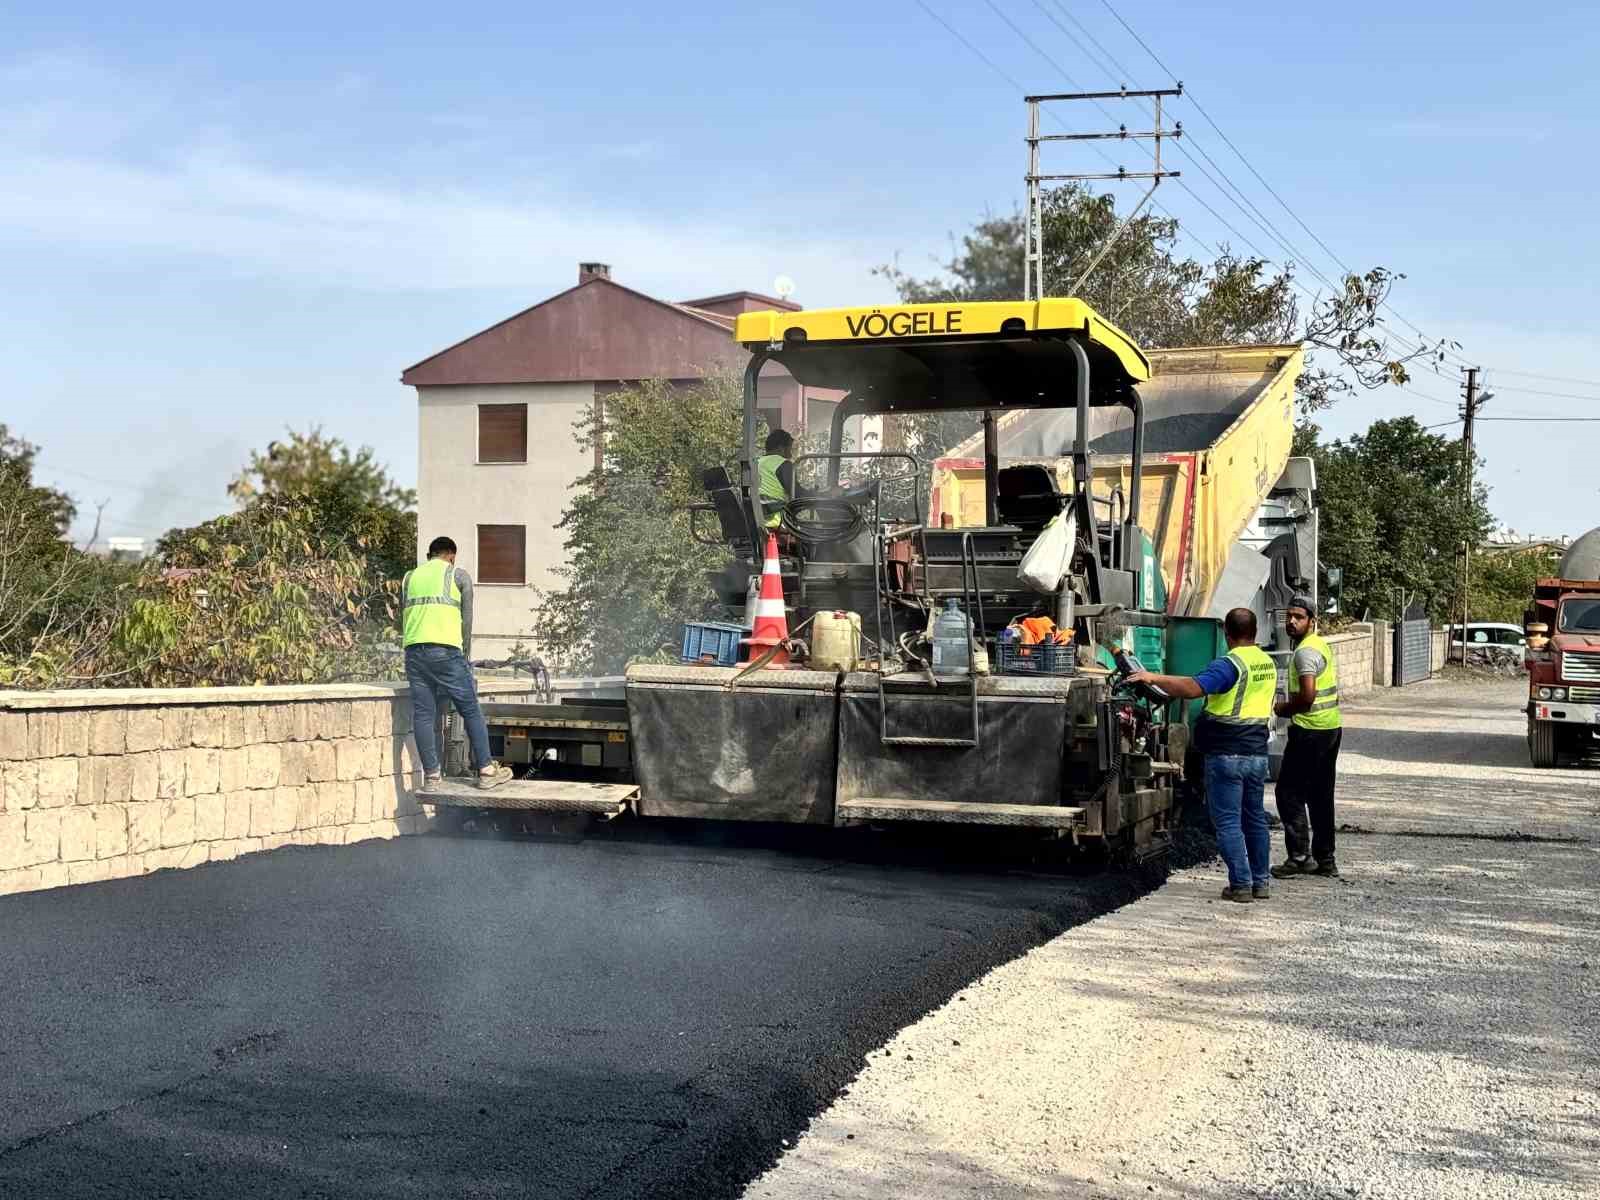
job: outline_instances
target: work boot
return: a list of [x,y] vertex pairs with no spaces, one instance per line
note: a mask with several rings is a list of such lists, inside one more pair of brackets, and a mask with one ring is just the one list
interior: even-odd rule
[[1221,890],[1220,897],[1225,900],[1240,903],[1250,903],[1253,899],[1250,888],[1236,888],[1230,885]]
[[499,786],[512,779],[513,773],[510,768],[499,764],[491,764],[478,774],[476,786],[481,790],[488,790]]
[[1264,901],[1270,899],[1270,889],[1268,885],[1264,884],[1257,884],[1252,887],[1252,896],[1254,900],[1259,900]]
[[1331,857],[1326,860],[1319,862],[1314,872],[1315,876],[1326,878],[1338,878],[1340,873],[1335,859]]
[[1314,874],[1317,865],[1308,857],[1306,858],[1290,858],[1280,864],[1270,868],[1270,873],[1274,878],[1287,879]]

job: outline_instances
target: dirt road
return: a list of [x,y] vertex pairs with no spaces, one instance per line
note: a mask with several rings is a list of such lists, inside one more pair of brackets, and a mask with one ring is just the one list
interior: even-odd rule
[[1600,1194],[1600,842],[1600,770],[1536,771],[1527,766],[1516,682],[1437,682],[1381,692],[1348,707],[1339,817],[1366,832],[1341,834],[1342,880],[1280,883],[1269,903],[1238,907],[1213,899],[1224,878],[1217,867],[1180,872],[1158,893],[1059,937],[993,972],[871,1055],[867,1069],[748,1196],[762,1200],[1183,1196],[1215,1200],[1359,1197],[1576,1197]]

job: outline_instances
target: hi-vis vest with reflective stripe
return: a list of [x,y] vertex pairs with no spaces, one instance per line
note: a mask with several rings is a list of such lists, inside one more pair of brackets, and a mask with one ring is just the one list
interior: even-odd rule
[[[778,474],[779,467],[788,460],[781,454],[765,454],[758,459],[759,495],[763,501],[787,501],[789,497]],[[767,528],[777,528],[782,522],[782,511],[776,511],[767,516],[765,524]]]
[[1272,658],[1257,646],[1238,647],[1229,651],[1227,658],[1234,663],[1239,673],[1235,685],[1229,691],[1208,696],[1203,711],[1206,718],[1223,724],[1241,726],[1266,726],[1270,723],[1277,686],[1277,668]]
[[455,582],[455,566],[442,558],[433,558],[406,575],[403,590],[403,641],[405,646],[426,643],[462,648],[461,593]]
[[[1323,657],[1325,666],[1315,679],[1315,698],[1310,711],[1293,714],[1293,723],[1307,729],[1334,729],[1342,727],[1342,718],[1339,707],[1339,692],[1334,652],[1327,642],[1316,633],[1309,633],[1295,649],[1312,649]],[[1298,694],[1299,678],[1290,680],[1290,694]]]

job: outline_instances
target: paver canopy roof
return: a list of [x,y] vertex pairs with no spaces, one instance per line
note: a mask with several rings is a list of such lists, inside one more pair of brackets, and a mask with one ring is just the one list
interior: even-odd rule
[[1149,360],[1128,336],[1078,299],[1057,299],[745,313],[736,318],[735,338],[753,352],[770,355],[803,384],[855,391],[871,410],[890,411],[1071,406],[1075,400],[1076,360],[1067,341],[1076,340],[1084,347],[1090,364],[1090,403],[1117,403],[1128,388],[1150,378]]

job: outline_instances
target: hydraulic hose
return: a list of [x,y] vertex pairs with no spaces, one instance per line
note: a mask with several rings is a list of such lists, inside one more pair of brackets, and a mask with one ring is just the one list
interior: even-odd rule
[[815,545],[854,540],[865,529],[866,521],[859,503],[841,498],[807,497],[790,501],[782,512],[782,527],[808,545]]

